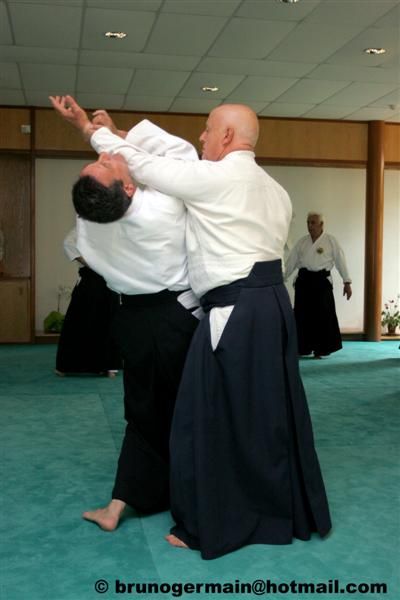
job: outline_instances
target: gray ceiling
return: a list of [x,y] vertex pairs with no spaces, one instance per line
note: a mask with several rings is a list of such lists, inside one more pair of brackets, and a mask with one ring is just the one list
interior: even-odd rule
[[[284,4],[276,0],[0,0],[0,105],[49,106],[48,95],[72,93],[84,107],[149,111],[208,113],[210,109],[223,102],[247,103],[262,116],[400,121],[400,0],[301,0],[296,4]],[[372,46],[387,48],[386,55],[367,56],[362,50]],[[127,32],[124,40],[106,39],[103,34],[109,30]],[[201,86],[219,86],[217,93],[202,92]]]

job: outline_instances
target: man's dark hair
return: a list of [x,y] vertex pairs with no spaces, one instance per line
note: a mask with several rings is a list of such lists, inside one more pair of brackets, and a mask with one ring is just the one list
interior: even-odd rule
[[107,187],[100,183],[94,178],[88,175],[79,178],[74,185],[72,189],[72,197],[74,206],[77,213],[81,218],[98,223],[106,223],[113,222],[119,219],[124,215],[131,203],[132,198],[127,195],[124,190],[122,181],[116,180],[111,186]]

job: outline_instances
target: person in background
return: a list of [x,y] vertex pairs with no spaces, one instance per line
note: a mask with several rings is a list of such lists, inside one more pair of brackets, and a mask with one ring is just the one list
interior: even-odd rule
[[287,258],[285,278],[289,277],[297,267],[298,273],[294,283],[295,291],[294,313],[296,321],[298,341],[298,350],[300,355],[308,355],[314,352],[314,357],[319,359],[341,349],[342,345],[340,332],[335,307],[331,271],[335,265],[343,280],[343,295],[349,300],[352,294],[351,281],[347,267],[344,253],[334,236],[324,233],[324,220],[321,214],[314,212],[310,212],[307,217],[307,226],[309,234],[301,238],[295,245]]
[[103,374],[114,378],[121,366],[121,360],[117,349],[112,339],[111,330],[111,321],[118,307],[119,301],[118,295],[107,287],[105,280],[88,266],[76,247],[76,230],[74,227],[64,239],[64,249],[69,260],[75,261],[80,265],[79,272],[79,278],[73,290],[60,335],[56,358],[56,374],[60,376],[82,373]]

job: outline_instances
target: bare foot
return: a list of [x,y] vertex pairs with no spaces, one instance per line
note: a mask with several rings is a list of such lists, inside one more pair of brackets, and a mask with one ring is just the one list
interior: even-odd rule
[[95,511],[87,511],[82,514],[82,517],[86,520],[94,522],[99,525],[99,527],[106,531],[112,531],[116,529],[123,511],[127,503],[117,499],[113,499],[107,507],[94,510]]
[[168,535],[164,537],[172,546],[184,548],[189,548],[184,542],[175,536],[171,534]]

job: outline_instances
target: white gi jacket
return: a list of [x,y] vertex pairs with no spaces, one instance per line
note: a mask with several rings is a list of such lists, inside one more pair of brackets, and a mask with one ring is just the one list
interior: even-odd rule
[[[89,266],[104,277],[109,288],[116,292],[130,295],[156,293],[164,289],[174,291],[187,290],[189,286],[185,236],[187,211],[180,200],[151,188],[139,185],[133,197],[132,203],[124,216],[116,222],[103,224],[95,223],[77,217],[77,248]],[[160,154],[166,153],[191,161],[198,161],[198,156],[193,146],[177,137],[168,134],[148,121],[143,121],[130,130],[125,143],[136,143]],[[186,307],[193,306],[193,302],[185,303]]]
[[[103,127],[92,134],[91,143],[97,152],[119,153],[124,157],[136,179],[161,191],[181,198],[187,206],[188,212],[187,245],[191,288],[199,297],[214,288],[247,276],[255,262],[282,259],[292,214],[290,199],[285,190],[262,169],[256,164],[254,153],[249,151],[236,151],[229,154],[220,161],[202,161],[194,162],[150,155],[143,151],[137,146],[112,134],[108,129]],[[221,309],[211,309],[210,323],[214,348],[233,307],[225,307]]]
[[[335,265],[342,278],[344,283],[351,283],[351,279],[348,271],[344,253],[337,241],[333,236],[323,232],[314,243],[310,235],[300,238],[291,251],[286,261],[285,279],[289,277],[295,269],[305,268],[311,271],[317,271],[324,270],[331,271]],[[330,276],[328,279],[332,282],[332,278]]]

